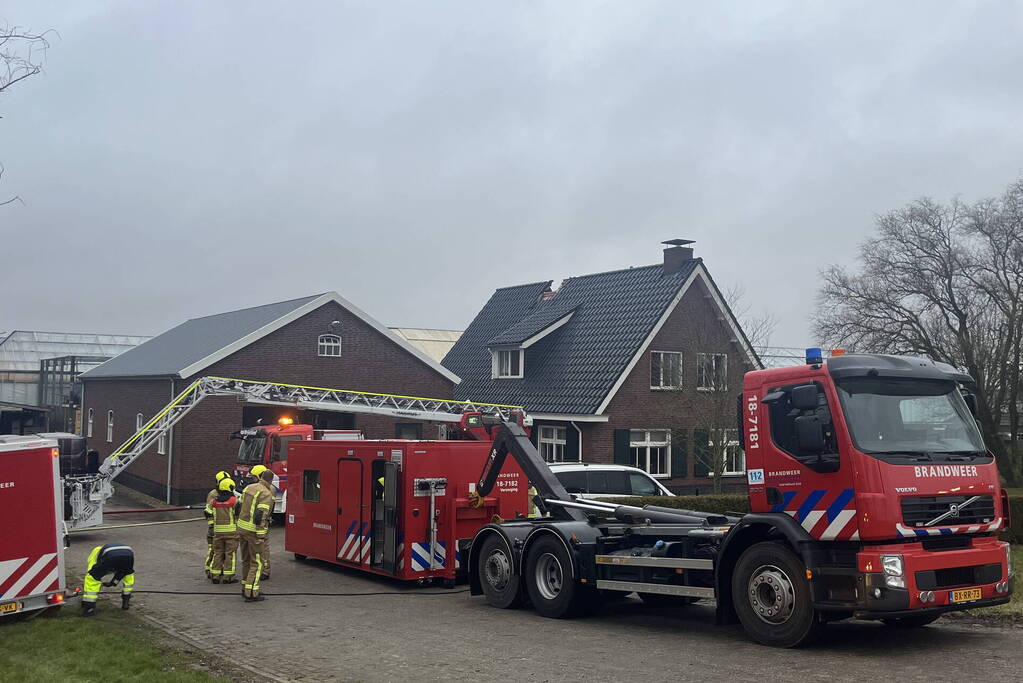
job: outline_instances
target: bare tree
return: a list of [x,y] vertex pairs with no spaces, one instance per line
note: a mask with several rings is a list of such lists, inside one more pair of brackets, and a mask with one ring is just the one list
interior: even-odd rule
[[[19,26],[4,24],[0,26],[0,95],[16,84],[40,73],[45,59],[45,54],[50,45],[47,37],[50,32],[37,33]],[[22,200],[17,195],[8,199],[0,201],[0,206]],[[5,169],[0,164],[0,180]]]
[[[737,470],[742,456],[737,444],[737,397],[740,396],[744,372],[753,368],[735,362],[737,355],[728,351],[738,347],[731,343],[730,335],[723,336],[724,324],[717,326],[694,326],[689,337],[686,357],[696,359],[695,386],[683,386],[676,393],[680,414],[686,416],[687,428],[675,430],[673,440],[686,440],[688,429],[692,429],[694,443],[690,449],[696,472],[710,474],[713,493],[721,493],[726,469]],[[724,296],[752,348],[760,349],[769,345],[771,336],[776,326],[776,319],[770,312],[754,310],[746,300],[742,286],[733,286],[726,291]],[[724,366],[719,365],[722,353],[728,358]]]
[[943,205],[926,198],[878,217],[876,238],[861,246],[858,271],[832,266],[823,271],[815,324],[817,336],[823,341],[863,352],[919,354],[965,369],[975,379],[979,405],[978,415],[988,446],[998,457],[1002,473],[1012,484],[1023,481],[1019,459],[1001,436],[1007,431],[1009,443],[1015,445],[1020,428],[1018,406],[1023,345],[1023,180],[1010,185],[1001,197],[967,205],[955,200]]

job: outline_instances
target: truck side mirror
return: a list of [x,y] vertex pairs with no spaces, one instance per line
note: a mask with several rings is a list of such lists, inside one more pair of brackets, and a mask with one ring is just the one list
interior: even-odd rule
[[816,384],[808,384],[794,387],[790,391],[790,402],[793,408],[800,410],[811,410],[818,407],[818,390]]
[[806,455],[814,455],[824,453],[825,443],[823,425],[818,414],[798,416],[794,421],[795,426],[797,446],[800,453]]
[[963,395],[963,397],[965,402],[973,417],[977,419],[978,409],[978,402],[976,394],[971,393],[967,393]]

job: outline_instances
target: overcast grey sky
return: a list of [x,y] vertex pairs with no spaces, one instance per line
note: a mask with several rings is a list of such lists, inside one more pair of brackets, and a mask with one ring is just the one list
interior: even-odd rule
[[0,95],[0,199],[19,194],[26,204],[0,207],[2,245],[0,328],[152,334],[192,317],[334,289],[388,325],[461,328],[497,287],[658,262],[663,238],[691,237],[720,285],[744,284],[753,307],[774,312],[780,321],[774,344],[807,345],[818,267],[851,261],[878,213],[925,195],[973,199],[998,193],[1023,170],[1023,6],[1019,3],[657,2],[59,2],[6,0],[0,20],[61,34],[49,50],[45,72]]

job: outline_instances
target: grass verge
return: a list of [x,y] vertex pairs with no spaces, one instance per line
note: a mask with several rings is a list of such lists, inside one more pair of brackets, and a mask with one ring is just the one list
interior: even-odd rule
[[32,618],[0,618],[0,680],[44,682],[85,681],[145,681],[149,683],[204,683],[227,680],[230,673],[218,662],[204,653],[184,649],[131,615],[120,610],[119,601],[101,600],[97,616],[89,618],[79,616],[76,603]]

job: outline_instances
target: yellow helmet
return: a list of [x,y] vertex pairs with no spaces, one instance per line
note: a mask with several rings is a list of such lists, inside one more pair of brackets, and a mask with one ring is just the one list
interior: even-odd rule
[[267,468],[263,465],[259,464],[252,467],[249,474],[255,477],[260,477],[263,472],[267,471]]
[[228,492],[233,491],[235,484],[230,478],[225,477],[220,480],[218,487],[219,491],[226,491]]
[[229,476],[227,472],[225,471],[218,471],[215,476],[215,481],[220,482]]

